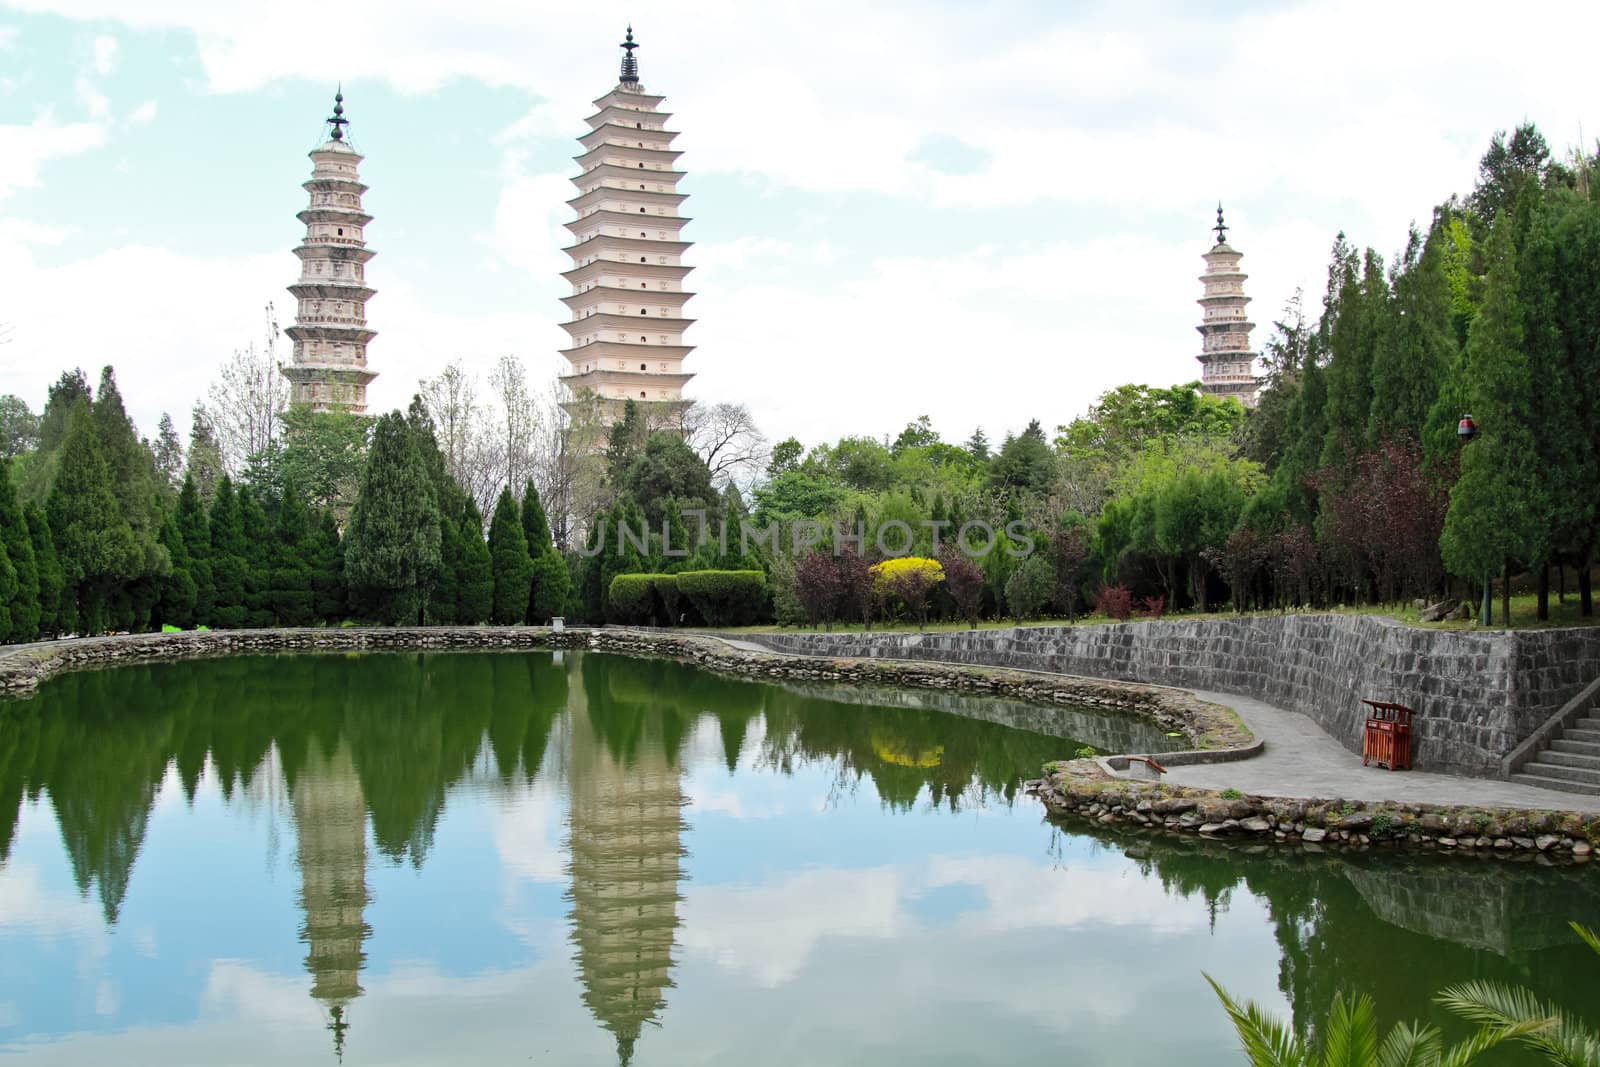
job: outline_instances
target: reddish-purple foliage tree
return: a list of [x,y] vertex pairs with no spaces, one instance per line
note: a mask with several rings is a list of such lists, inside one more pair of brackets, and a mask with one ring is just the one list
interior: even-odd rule
[[908,568],[896,572],[888,580],[888,590],[901,601],[916,621],[919,631],[925,627],[929,600],[933,590],[938,581],[937,570],[931,566]]
[[1056,532],[1051,538],[1050,554],[1055,573],[1055,590],[1053,598],[1059,608],[1065,612],[1069,620],[1075,619],[1080,597],[1080,587],[1083,583],[1085,566],[1091,552],[1088,523],[1078,522]]
[[1126,586],[1102,586],[1097,595],[1095,609],[1097,613],[1118,620],[1125,620],[1131,617],[1133,610],[1132,594]]
[[1163,618],[1166,601],[1163,595],[1143,597],[1141,613],[1142,617],[1156,619]]
[[1234,531],[1220,548],[1207,551],[1207,558],[1228,584],[1236,612],[1243,612],[1249,605],[1251,587],[1268,562],[1269,542],[1247,526],[1241,526]]
[[1282,606],[1310,604],[1317,591],[1317,580],[1322,568],[1322,560],[1318,544],[1308,528],[1301,524],[1288,524],[1272,536],[1268,552],[1269,564],[1276,593]]
[[795,593],[811,625],[823,624],[829,631],[839,611],[843,588],[840,571],[832,557],[824,553],[814,551],[802,558],[795,566]]
[[981,568],[966,556],[947,547],[940,559],[944,572],[946,587],[962,617],[968,620],[971,628],[976,629],[979,617],[986,578]]
[[833,561],[836,567],[840,582],[841,613],[847,617],[860,619],[865,629],[871,631],[874,602],[874,583],[870,561],[852,549],[847,549],[835,556]]
[[1403,438],[1385,440],[1375,449],[1358,456],[1350,469],[1327,469],[1316,474],[1325,536],[1337,555],[1360,566],[1359,584],[1370,578],[1379,600],[1391,603],[1411,594],[1421,595],[1436,587],[1443,570],[1438,547],[1449,497],[1444,486],[1424,468],[1422,448],[1416,442]]

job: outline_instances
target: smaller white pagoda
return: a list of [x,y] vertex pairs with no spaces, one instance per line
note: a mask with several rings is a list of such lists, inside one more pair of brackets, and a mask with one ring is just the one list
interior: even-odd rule
[[1216,243],[1203,257],[1207,267],[1200,278],[1205,294],[1197,301],[1203,308],[1202,322],[1197,328],[1202,337],[1202,353],[1197,358],[1202,365],[1201,391],[1212,395],[1236,397],[1245,407],[1255,407],[1259,382],[1254,372],[1257,354],[1251,350],[1249,336],[1255,325],[1248,320],[1246,306],[1250,301],[1242,285],[1248,276],[1239,270],[1242,254],[1228,245],[1221,203],[1217,208]]
[[296,323],[285,331],[293,343],[292,363],[280,367],[291,383],[291,403],[323,411],[336,410],[362,414],[367,408],[366,388],[378,375],[367,368],[367,346],[377,333],[367,327],[365,304],[376,292],[365,285],[364,267],[376,254],[365,246],[364,229],[373,219],[362,211],[361,197],[368,188],[359,181],[358,165],[364,158],[346,141],[342,90],[337,93],[326,140],[310,153],[314,174],[303,186],[309,194],[309,205],[296,216],[307,227],[302,243],[294,250],[301,263],[301,276],[288,290],[297,299]]

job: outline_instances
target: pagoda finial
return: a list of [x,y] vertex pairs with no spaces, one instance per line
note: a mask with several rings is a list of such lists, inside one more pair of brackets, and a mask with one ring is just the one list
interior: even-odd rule
[[1219,245],[1225,243],[1225,233],[1228,228],[1224,223],[1223,208],[1220,200],[1217,209],[1217,222],[1215,228],[1217,236],[1217,242]]
[[331,134],[331,140],[342,142],[344,138],[344,127],[350,122],[344,116],[342,89],[342,81],[336,90],[335,101],[332,116],[325,121],[332,127]]
[[634,41],[631,23],[627,28],[625,41],[619,46],[625,50],[625,55],[621,65],[621,71],[620,82],[635,85],[639,82],[637,63],[633,50],[640,46]]

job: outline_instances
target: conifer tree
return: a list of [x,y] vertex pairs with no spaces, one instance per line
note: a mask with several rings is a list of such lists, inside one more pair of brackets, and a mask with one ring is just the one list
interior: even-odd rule
[[1403,436],[1418,440],[1425,431],[1430,411],[1438,396],[1444,376],[1454,363],[1456,351],[1449,286],[1444,270],[1443,234],[1436,229],[1424,239],[1413,226],[1394,284],[1393,305],[1376,351],[1373,369],[1372,400],[1367,438],[1371,447]]
[[492,558],[489,547],[484,538],[482,518],[475,502],[470,497],[465,501],[463,517],[459,527],[461,551],[461,565],[458,578],[458,598],[456,616],[458,623],[469,625],[481,624],[489,619],[493,611],[495,583]]
[[163,554],[156,548],[161,517],[161,498],[154,458],[149,447],[140,437],[124,406],[112,367],[106,366],[102,371],[98,389],[91,407],[93,423],[118,505],[133,534],[141,556],[139,573],[155,575],[164,569]]
[[244,575],[246,614],[245,625],[249,627],[272,626],[274,619],[273,587],[276,531],[273,524],[268,518],[255,485],[241,485],[236,494],[240,506],[241,524],[244,533],[245,563]]
[[274,624],[288,626],[308,626],[316,620],[313,561],[316,549],[313,540],[312,520],[303,497],[293,482],[286,482],[273,526],[268,557],[269,579],[262,606]]
[[343,575],[343,556],[337,523],[330,511],[323,511],[310,540],[310,566],[314,617],[319,620],[334,623],[344,618],[346,607],[345,587]]
[[174,515],[169,514],[165,517],[159,532],[159,542],[167,552],[171,561],[170,572],[161,578],[159,598],[156,605],[153,621],[156,627],[166,623],[186,630],[195,625],[194,612],[196,597],[196,585],[193,575],[193,563]]
[[39,621],[39,633],[47,635],[55,635],[63,632],[61,605],[65,579],[56,550],[45,511],[36,504],[30,502],[23,508],[38,573],[40,614]]
[[[1460,478],[1452,490],[1441,543],[1444,561],[1451,571],[1470,580],[1497,574],[1512,561],[1541,560],[1547,545],[1546,510],[1537,473],[1536,443],[1531,423],[1532,403],[1524,317],[1518,294],[1518,278],[1511,227],[1503,216],[1491,230],[1486,255],[1488,267],[1483,304],[1470,328],[1465,359],[1466,386],[1480,433],[1463,451]],[[1509,586],[1502,594],[1502,615],[1509,625]]]
[[570,589],[570,581],[565,561],[554,547],[547,520],[537,489],[531,479],[527,483],[521,507],[521,521],[528,545],[532,568],[532,584],[526,622],[540,624],[564,612]]
[[528,613],[533,569],[516,501],[508,488],[503,488],[491,522],[488,545],[491,557],[494,586],[492,622],[503,625],[523,622]]
[[208,415],[203,407],[196,405],[192,413],[192,424],[185,469],[187,474],[193,481],[202,501],[209,505],[214,496],[217,485],[224,473],[224,465],[220,445],[217,440]]
[[192,625],[210,625],[215,603],[214,577],[211,562],[211,542],[209,517],[192,475],[186,475],[179,493],[175,520],[189,560],[189,572],[195,584],[195,596]]
[[362,612],[391,625],[412,625],[423,621],[426,605],[440,566],[440,528],[434,486],[410,428],[400,412],[391,412],[377,421],[359,492],[345,541],[345,581],[353,601]]
[[464,550],[461,523],[442,516],[440,523],[440,565],[438,575],[432,589],[428,606],[428,621],[433,624],[448,625],[459,622],[460,586]]
[[0,633],[8,633],[12,628],[11,606],[17,594],[19,584],[16,570],[10,561],[2,544],[0,544]]
[[9,461],[0,461],[0,540],[17,574],[18,589],[8,605],[11,617],[10,631],[0,634],[0,640],[15,642],[31,641],[38,635],[41,615],[39,574],[26,518],[11,481]]
[[184,460],[182,445],[170,415],[164,412],[159,420],[157,437],[153,447],[153,452],[156,469],[168,498],[180,488],[183,476]]
[[64,577],[63,624],[80,633],[95,633],[104,629],[106,596],[120,584],[137,576],[142,559],[132,531],[120,511],[87,404],[79,404],[71,415],[47,509],[51,532]]
[[242,510],[231,479],[225,473],[217,483],[209,514],[210,546],[210,559],[215,598],[210,614],[212,626],[233,629],[246,625],[248,614],[246,581],[247,577],[247,551]]

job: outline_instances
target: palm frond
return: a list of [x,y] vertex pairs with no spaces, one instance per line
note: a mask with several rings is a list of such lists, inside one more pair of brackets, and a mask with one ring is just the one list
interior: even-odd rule
[[1494,1030],[1513,1032],[1513,1036],[1537,1050],[1553,1063],[1568,1067],[1600,1067],[1600,1037],[1524,988],[1489,982],[1476,981],[1446,988],[1434,1000],[1456,1015]]
[[1514,1040],[1535,1041],[1551,1024],[1551,1019],[1529,1019],[1509,1026],[1480,1026],[1467,1041],[1451,1047],[1438,1061],[1440,1067],[1466,1067],[1487,1051],[1505,1042]]
[[1575,921],[1569,924],[1582,940],[1584,940],[1596,953],[1600,953],[1600,936],[1594,930]]
[[1369,1067],[1377,1061],[1377,1031],[1375,1006],[1370,996],[1360,993],[1347,1002],[1342,995],[1336,994],[1331,1007],[1328,1025],[1324,1038],[1322,1064],[1326,1067]]
[[1203,975],[1221,1001],[1234,1024],[1242,1047],[1252,1067],[1309,1067],[1309,1062],[1304,1049],[1297,1037],[1280,1022],[1268,1015],[1253,1000],[1240,1005],[1208,974]]
[[1385,1037],[1379,1049],[1376,1064],[1380,1067],[1439,1067],[1441,1055],[1440,1048],[1440,1032],[1434,1027],[1402,1022],[1395,1025]]

